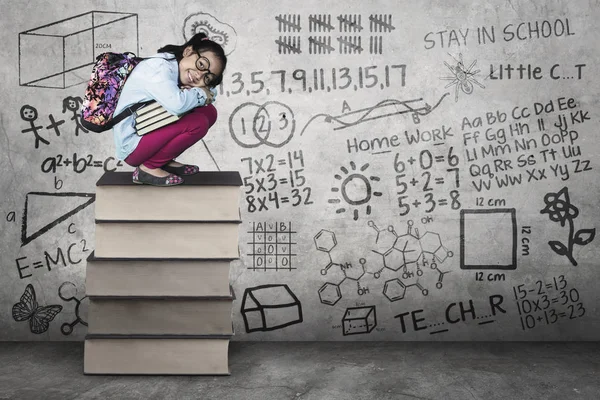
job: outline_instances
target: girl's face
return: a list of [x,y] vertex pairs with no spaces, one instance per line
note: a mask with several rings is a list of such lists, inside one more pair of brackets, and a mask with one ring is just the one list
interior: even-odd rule
[[211,82],[214,82],[218,76],[222,75],[222,63],[213,52],[207,51],[200,53],[196,52],[191,46],[187,46],[183,53],[183,57],[179,63],[179,76],[181,84],[183,88],[202,87],[212,87]]

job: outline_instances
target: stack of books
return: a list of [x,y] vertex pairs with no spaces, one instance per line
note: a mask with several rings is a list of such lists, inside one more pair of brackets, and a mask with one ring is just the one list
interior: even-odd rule
[[177,121],[187,113],[179,114],[172,114],[161,105],[154,100],[136,111],[135,124],[136,133],[141,136],[151,132],[157,129]]
[[241,220],[239,206],[241,179],[239,172],[203,172],[187,177],[184,184],[167,188],[132,184],[130,172],[107,172],[97,181],[95,211],[95,249],[88,259],[86,269],[86,293],[89,299],[88,328],[84,349],[84,374],[140,374],[229,375],[228,356],[229,341],[234,333],[231,315],[233,298],[229,280],[229,262],[239,258],[238,236]]

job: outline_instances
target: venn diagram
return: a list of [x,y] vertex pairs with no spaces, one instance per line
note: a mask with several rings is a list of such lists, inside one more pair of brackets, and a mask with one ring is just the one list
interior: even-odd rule
[[234,141],[242,147],[247,148],[253,148],[264,144],[265,145],[278,148],[283,146],[291,140],[295,131],[295,121],[293,111],[286,105],[276,101],[270,101],[262,105],[251,102],[244,103],[237,107],[232,113],[229,120],[229,127],[231,135]]

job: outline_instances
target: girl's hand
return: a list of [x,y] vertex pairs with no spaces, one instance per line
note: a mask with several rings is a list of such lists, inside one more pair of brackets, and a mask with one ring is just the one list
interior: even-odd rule
[[211,104],[214,102],[216,94],[216,90],[212,91],[214,90],[204,87],[199,88],[201,89],[205,92],[206,96],[206,100],[205,104]]

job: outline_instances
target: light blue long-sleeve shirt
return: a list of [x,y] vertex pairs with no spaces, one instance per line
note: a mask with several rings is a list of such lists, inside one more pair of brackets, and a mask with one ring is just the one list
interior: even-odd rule
[[[145,60],[137,65],[129,75],[120,95],[114,115],[118,115],[122,110],[136,103],[155,100],[172,114],[180,114],[205,104],[206,94],[202,89],[194,88],[182,90],[178,87],[179,77],[178,64],[173,54],[167,53],[159,53]],[[116,149],[116,156],[119,160],[123,160],[135,150],[142,137],[136,134],[134,125],[135,119],[135,113],[113,127],[113,132]]]

